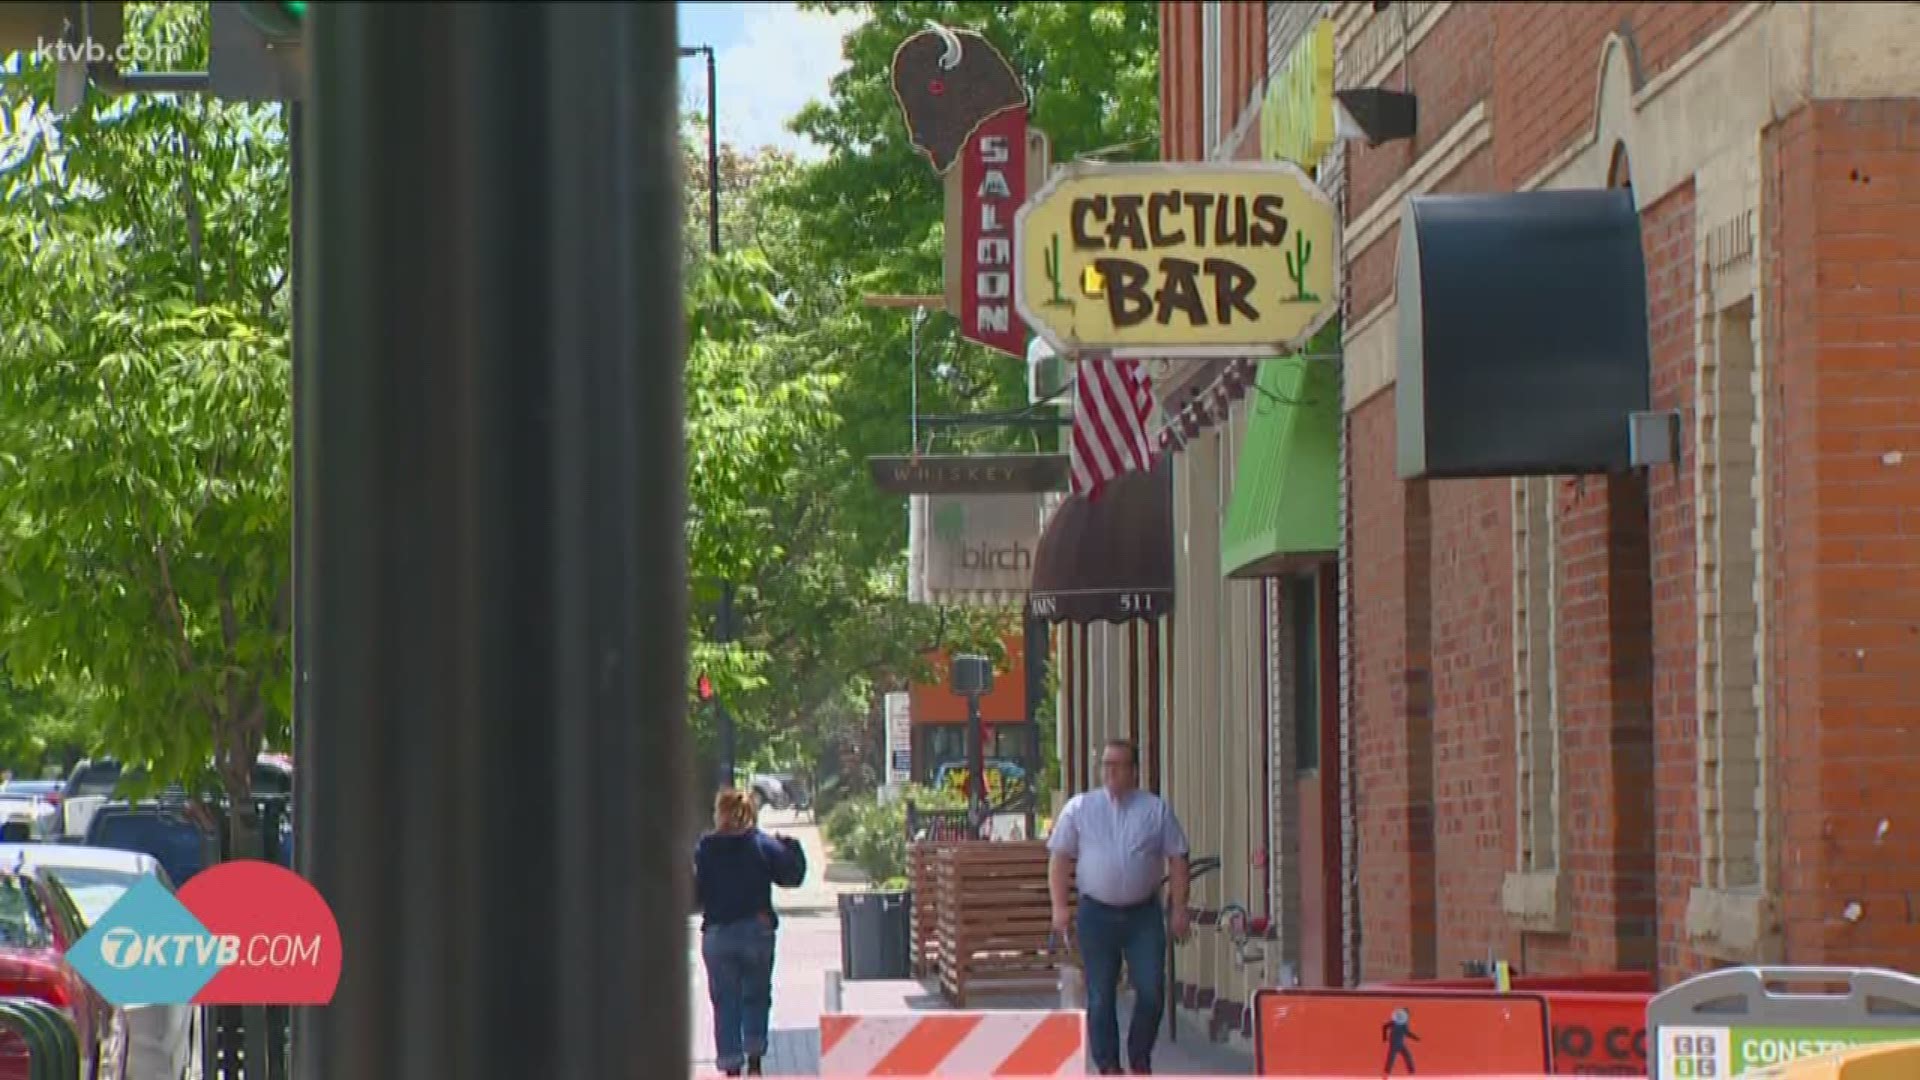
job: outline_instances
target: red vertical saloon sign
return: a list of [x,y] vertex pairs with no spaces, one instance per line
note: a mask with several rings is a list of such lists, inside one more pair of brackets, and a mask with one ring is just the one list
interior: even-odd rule
[[1026,198],[1028,110],[1023,106],[1003,110],[984,121],[966,144],[962,158],[962,293],[959,317],[962,337],[1022,360],[1026,357],[1027,328],[1014,306],[1015,253],[1013,249],[1013,217]]

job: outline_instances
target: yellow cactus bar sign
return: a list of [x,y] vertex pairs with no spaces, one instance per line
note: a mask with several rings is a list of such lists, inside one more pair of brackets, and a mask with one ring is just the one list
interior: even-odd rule
[[1121,164],[1077,162],[1063,168],[1015,215],[1016,297],[1022,317],[1061,355],[1092,352],[1121,357],[1264,357],[1297,351],[1337,309],[1339,265],[1337,213],[1330,199],[1292,162]]
[[1261,119],[1262,153],[1267,159],[1291,161],[1306,169],[1313,169],[1334,143],[1334,90],[1335,60],[1333,20],[1322,18],[1298,42],[1277,76],[1270,81],[1262,106]]

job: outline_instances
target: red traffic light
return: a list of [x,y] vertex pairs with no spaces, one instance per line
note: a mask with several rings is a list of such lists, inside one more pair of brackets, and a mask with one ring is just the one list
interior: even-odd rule
[[702,702],[713,700],[713,686],[707,675],[703,673],[699,677],[697,683],[697,695]]

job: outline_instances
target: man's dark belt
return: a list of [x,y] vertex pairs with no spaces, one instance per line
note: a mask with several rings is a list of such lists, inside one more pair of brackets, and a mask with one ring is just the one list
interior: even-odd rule
[[1158,903],[1159,898],[1156,894],[1139,901],[1125,904],[1114,904],[1083,894],[1080,899],[1095,906],[1115,911],[1128,912],[1147,907]]

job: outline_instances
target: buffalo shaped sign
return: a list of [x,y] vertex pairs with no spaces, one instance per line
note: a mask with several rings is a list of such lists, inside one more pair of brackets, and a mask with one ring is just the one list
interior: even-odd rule
[[[1004,57],[976,32],[933,25],[905,40],[895,53],[891,70],[892,86],[913,144],[947,180],[947,305],[963,338],[1019,359],[1025,356],[1029,331],[1014,307],[1014,216],[1030,191],[1036,147],[1029,128],[1027,96],[1021,80]],[[1044,143],[1036,153],[1044,159]]]
[[891,65],[892,87],[914,146],[929,160],[937,174],[944,175],[960,160],[961,152],[980,126],[1005,111],[1027,107],[1027,95],[1021,80],[1006,59],[976,32],[935,26],[910,36],[897,49]]

